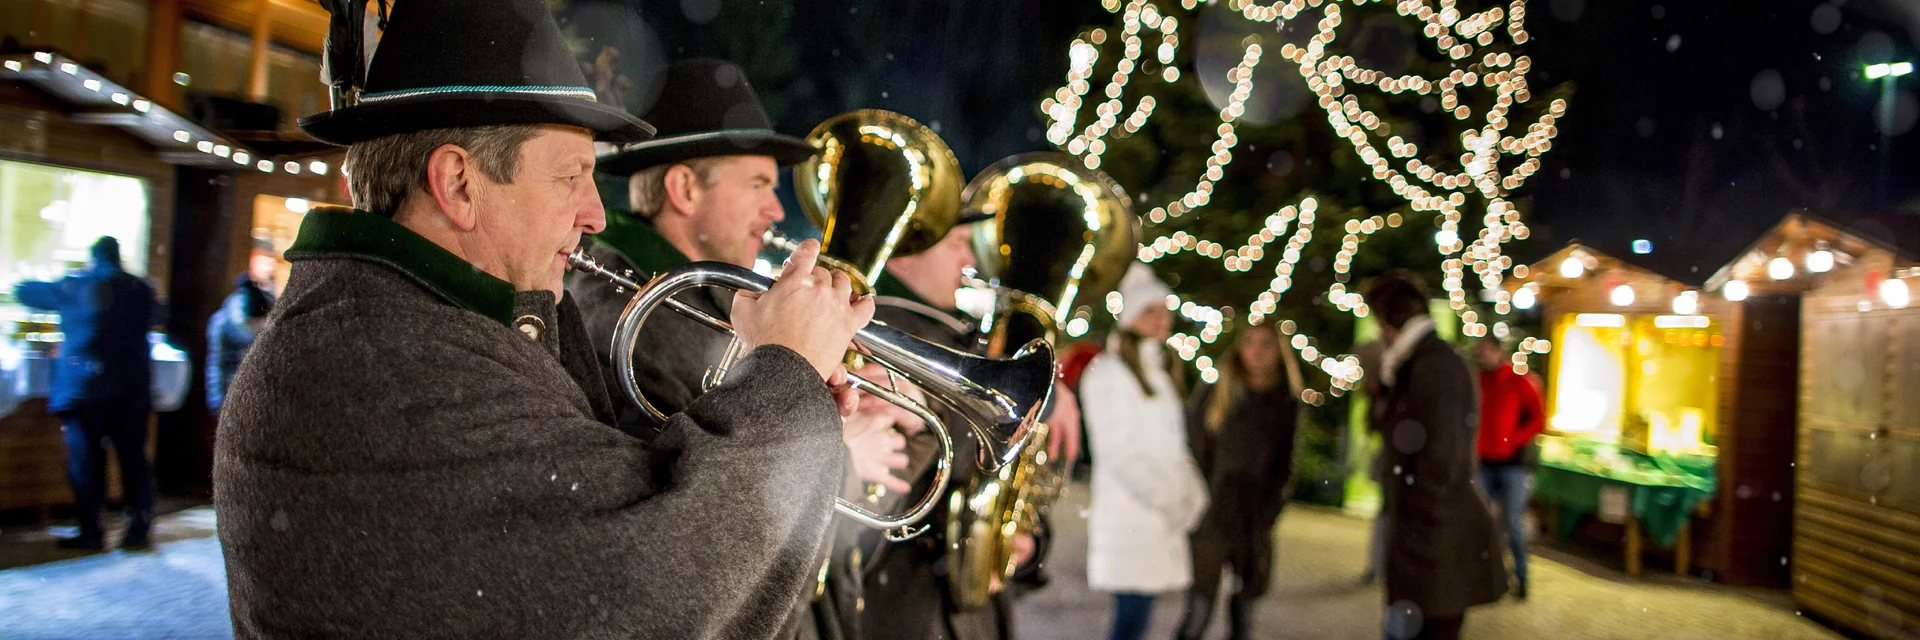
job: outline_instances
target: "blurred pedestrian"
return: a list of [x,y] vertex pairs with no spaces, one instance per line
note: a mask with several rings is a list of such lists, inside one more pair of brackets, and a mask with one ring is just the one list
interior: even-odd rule
[[1528,595],[1527,518],[1530,489],[1533,439],[1546,428],[1540,394],[1528,378],[1515,372],[1501,343],[1491,337],[1475,340],[1475,356],[1480,369],[1479,378],[1481,405],[1478,444],[1481,484],[1499,509],[1513,561],[1514,597],[1524,600]]
[[1207,481],[1211,504],[1190,539],[1194,575],[1178,637],[1184,640],[1197,640],[1205,634],[1219,594],[1223,567],[1232,575],[1236,587],[1229,598],[1228,639],[1243,640],[1249,637],[1252,603],[1267,591],[1274,549],[1272,529],[1285,504],[1292,472],[1299,407],[1285,367],[1279,336],[1271,324],[1247,326],[1223,361],[1217,383],[1197,388],[1188,406],[1188,438],[1201,472]]
[[216,416],[223,404],[227,388],[258,333],[263,330],[273,303],[273,296],[248,274],[242,274],[236,278],[235,289],[225,300],[209,321],[206,366],[206,395],[208,407]]
[[1155,594],[1184,590],[1193,582],[1187,539],[1207,505],[1206,487],[1187,446],[1181,392],[1164,345],[1172,326],[1172,315],[1162,302],[1171,292],[1142,264],[1134,264],[1119,286],[1125,306],[1105,351],[1094,358],[1081,378],[1084,413],[1093,459],[1089,529],[1088,585],[1094,590],[1115,593],[1115,615],[1109,636],[1115,640],[1143,638],[1149,626]]
[[1380,276],[1364,295],[1381,324],[1388,344],[1380,371],[1386,391],[1386,407],[1382,419],[1387,446],[1383,449],[1392,474],[1384,484],[1386,512],[1391,519],[1387,529],[1385,633],[1390,640],[1458,638],[1468,607],[1495,601],[1506,591],[1507,579],[1499,549],[1499,534],[1485,496],[1474,483],[1478,402],[1473,374],[1451,346],[1434,334],[1434,320],[1428,316],[1429,295],[1418,274],[1398,270]]
[[1385,408],[1385,388],[1381,381],[1381,361],[1386,346],[1379,341],[1375,340],[1355,346],[1355,353],[1364,374],[1359,391],[1367,401],[1367,412],[1365,426],[1367,433],[1377,437],[1378,449],[1374,449],[1368,475],[1381,489],[1382,502],[1371,526],[1366,567],[1361,578],[1362,585],[1373,585],[1382,573],[1385,561],[1386,533],[1390,520],[1385,502],[1385,479],[1391,475],[1386,463],[1387,457],[1384,451],[1386,444],[1381,421]]
[[147,333],[159,315],[154,290],[145,280],[123,271],[119,243],[112,237],[101,237],[92,247],[89,267],[56,282],[22,282],[15,287],[15,299],[27,306],[59,313],[63,338],[54,366],[49,408],[60,417],[68,455],[68,478],[74,494],[80,535],[56,541],[61,548],[95,550],[105,548],[101,512],[106,497],[105,446],[110,443],[118,457],[128,524],[121,546],[135,549],[149,547],[156,489],[152,469],[145,450],[152,397],[151,348]]

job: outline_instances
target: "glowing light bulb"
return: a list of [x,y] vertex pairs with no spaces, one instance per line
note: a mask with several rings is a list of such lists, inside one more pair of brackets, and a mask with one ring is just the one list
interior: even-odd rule
[[1776,257],[1768,262],[1767,268],[1768,276],[1777,281],[1787,280],[1793,277],[1795,273],[1795,268],[1792,262],[1784,257]]
[[1585,266],[1583,262],[1574,256],[1569,256],[1559,265],[1559,273],[1563,278],[1572,279],[1580,278],[1584,274]]
[[1681,315],[1685,316],[1694,315],[1698,310],[1698,300],[1697,293],[1692,291],[1686,291],[1678,295],[1673,299],[1672,306],[1673,312],[1677,315]]
[[1635,293],[1631,287],[1625,284],[1614,287],[1610,293],[1610,300],[1613,305],[1623,307],[1632,305],[1635,301]]
[[1521,288],[1513,294],[1512,304],[1515,308],[1523,310],[1531,309],[1536,303],[1536,295],[1532,289],[1528,288]]
[[1807,256],[1805,264],[1808,271],[1814,273],[1825,273],[1831,270],[1835,263],[1834,255],[1830,250],[1824,249],[1818,249]]
[[1903,309],[1911,303],[1911,293],[1909,287],[1903,279],[1888,279],[1881,282],[1878,288],[1879,297],[1884,304],[1893,309]]
[[1726,283],[1723,288],[1723,297],[1730,302],[1739,302],[1745,300],[1749,295],[1749,287],[1744,281],[1734,280]]

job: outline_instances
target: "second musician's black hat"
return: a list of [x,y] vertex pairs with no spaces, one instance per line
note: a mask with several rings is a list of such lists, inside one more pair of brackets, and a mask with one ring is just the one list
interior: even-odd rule
[[[346,95],[345,104],[336,103],[332,110],[300,119],[301,128],[318,140],[341,145],[429,129],[532,124],[572,125],[593,131],[597,141],[634,142],[651,138],[654,128],[621,109],[600,104],[543,0],[408,0],[397,3],[370,64],[362,65],[358,18],[366,0],[328,0],[322,3],[333,13],[328,62],[336,96]],[[360,69],[364,69],[364,86],[359,84]]]
[[776,133],[742,70],[732,62],[714,59],[692,59],[674,63],[667,71],[658,102],[642,117],[658,128],[659,137],[599,157],[597,170],[611,175],[628,176],[651,167],[705,157],[736,155],[771,155],[781,167],[799,163],[817,151],[801,138]]

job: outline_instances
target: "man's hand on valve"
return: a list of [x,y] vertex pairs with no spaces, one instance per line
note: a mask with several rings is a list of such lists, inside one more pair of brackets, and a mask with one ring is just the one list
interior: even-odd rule
[[[843,421],[843,440],[850,453],[850,466],[856,477],[863,482],[880,485],[888,491],[903,494],[912,488],[907,482],[895,476],[893,472],[906,469],[908,460],[905,450],[905,438],[894,429],[895,424],[891,415],[879,412],[857,411]],[[872,397],[862,393],[862,397]]]
[[[893,421],[892,426],[901,433],[909,436],[918,434],[925,429],[925,423],[920,417],[905,409],[884,400],[872,394],[861,394],[858,411],[862,413],[876,413],[888,415]],[[898,393],[924,405],[926,401],[922,392],[911,384],[888,376],[886,370],[878,364],[867,363],[856,372],[860,376],[882,387],[888,387]]]

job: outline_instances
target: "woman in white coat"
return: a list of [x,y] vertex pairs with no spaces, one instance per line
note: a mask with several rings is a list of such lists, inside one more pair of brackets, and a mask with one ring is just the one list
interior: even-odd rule
[[1162,301],[1171,292],[1142,264],[1134,264],[1119,286],[1125,307],[1105,350],[1089,364],[1080,383],[1084,417],[1093,457],[1089,535],[1088,583],[1091,589],[1116,593],[1116,610],[1110,638],[1132,640],[1144,637],[1150,623],[1154,594],[1187,590],[1192,580],[1188,536],[1208,504],[1205,485],[1186,443],[1183,397],[1172,376],[1164,341],[1171,332],[1172,316]]

